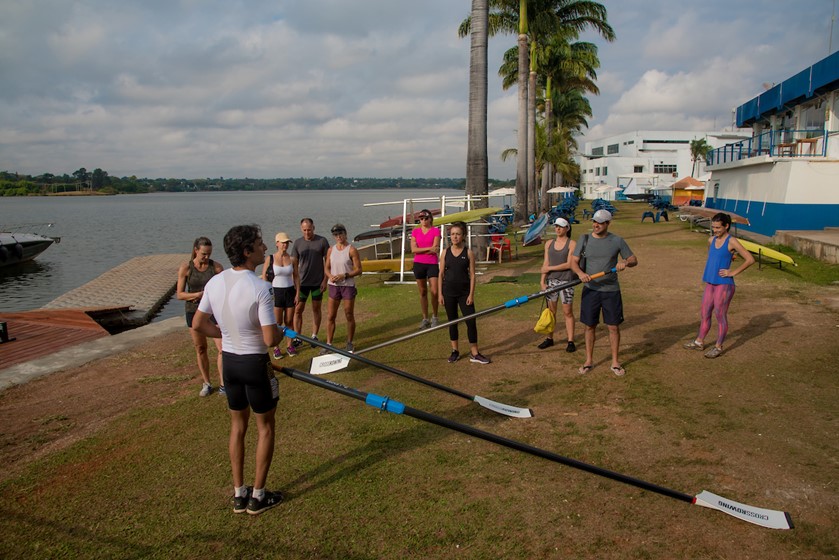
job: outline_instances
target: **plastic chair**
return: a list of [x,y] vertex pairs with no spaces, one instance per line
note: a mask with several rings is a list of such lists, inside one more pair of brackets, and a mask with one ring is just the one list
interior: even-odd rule
[[498,255],[498,264],[502,263],[504,251],[508,254],[510,260],[512,260],[511,245],[510,239],[508,237],[500,235],[492,235],[490,244],[487,248],[487,262],[489,259],[493,251]]

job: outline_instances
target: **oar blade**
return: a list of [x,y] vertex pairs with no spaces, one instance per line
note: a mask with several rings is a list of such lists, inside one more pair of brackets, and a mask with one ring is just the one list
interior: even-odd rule
[[529,418],[533,417],[533,413],[531,409],[518,407],[498,402],[479,396],[474,396],[473,401],[483,407],[503,415],[520,418]]
[[346,368],[350,362],[350,358],[337,354],[326,354],[312,358],[310,369],[310,373],[314,375],[321,375],[331,373]]
[[793,529],[793,524],[791,518],[787,512],[756,507],[734,501],[717,495],[707,491],[703,491],[695,497],[694,502],[698,505],[723,512],[741,520],[771,529]]

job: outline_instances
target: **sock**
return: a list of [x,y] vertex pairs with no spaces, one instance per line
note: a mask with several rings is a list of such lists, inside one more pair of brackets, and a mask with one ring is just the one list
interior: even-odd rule
[[243,497],[247,496],[247,488],[244,484],[240,487],[235,487],[234,489],[234,493],[235,497]]
[[264,497],[265,493],[265,489],[264,488],[258,489],[254,488],[252,495],[252,497],[258,501],[261,501]]

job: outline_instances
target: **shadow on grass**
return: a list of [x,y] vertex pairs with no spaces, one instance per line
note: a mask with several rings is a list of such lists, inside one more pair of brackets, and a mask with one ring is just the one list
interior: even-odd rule
[[[753,316],[745,326],[733,332],[729,331],[727,352],[742,345],[748,340],[758,338],[770,330],[794,326],[786,317],[786,313],[780,311]],[[712,336],[715,334],[716,326],[712,324],[712,331],[708,334]]]

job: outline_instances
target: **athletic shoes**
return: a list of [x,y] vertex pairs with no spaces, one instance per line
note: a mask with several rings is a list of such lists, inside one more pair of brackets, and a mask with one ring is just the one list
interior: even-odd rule
[[225,385],[224,387],[223,385],[218,388],[218,394],[221,396],[226,396],[226,392]]
[[275,359],[279,359],[278,360],[283,358],[283,355],[281,350],[279,346],[273,348],[273,355]]
[[289,356],[295,356],[299,353],[298,352],[294,345],[292,344],[287,347],[287,351]]
[[252,490],[252,486],[248,486],[246,489],[246,495],[241,497],[233,496],[233,512],[238,514],[243,513],[247,510],[247,506],[249,501]]
[[203,383],[201,391],[199,392],[199,396],[201,397],[205,397],[211,394],[212,390],[212,386],[208,383]]
[[566,352],[571,353],[575,352],[576,351],[576,347],[574,342],[572,341],[568,341],[566,348]]
[[554,342],[552,338],[546,338],[544,341],[537,346],[540,349],[546,349],[553,346]]
[[294,338],[292,341],[292,346],[296,348],[301,346],[302,344],[302,340],[298,338]]
[[251,496],[247,504],[247,513],[251,515],[258,515],[282,503],[283,499],[283,494],[280,492],[276,492],[266,491],[262,500],[257,500]]
[[448,359],[449,364],[450,363],[454,363],[458,360],[460,356],[459,351],[455,350],[454,349]]
[[431,324],[429,320],[424,318],[421,322],[419,328],[420,330],[424,330],[430,326],[431,326]]
[[438,326],[439,322],[438,321],[438,317],[433,315],[430,321],[430,327],[434,327]]
[[[311,337],[313,341],[318,341],[318,338],[316,334],[313,334]],[[313,342],[311,343],[310,344],[311,348],[315,348],[319,346]]]
[[346,349],[347,352],[353,353],[354,351],[354,344],[351,342],[347,342]]
[[699,350],[699,351],[703,350],[704,345],[701,343],[697,343],[695,340],[685,344],[683,346],[684,349],[695,350]]
[[472,355],[470,353],[470,362],[483,364],[487,364],[491,363],[490,359],[484,356],[480,353],[476,353],[478,354]]
[[[318,353],[318,355],[325,355],[330,353],[330,351],[326,348],[321,347]],[[328,342],[327,344],[329,344]]]
[[715,346],[714,347],[703,355],[707,358],[711,358],[711,359],[719,357],[722,353],[723,351],[722,349]]

